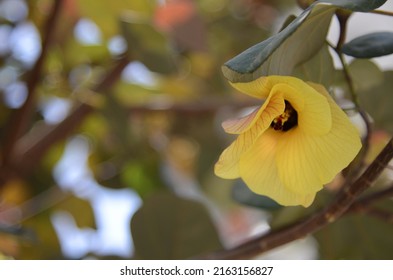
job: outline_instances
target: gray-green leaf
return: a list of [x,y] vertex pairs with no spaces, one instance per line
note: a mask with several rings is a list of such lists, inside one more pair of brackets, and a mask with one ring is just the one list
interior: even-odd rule
[[315,55],[309,60],[297,66],[294,70],[293,75],[306,81],[309,81],[321,84],[328,88],[334,83],[335,74],[335,70],[333,60],[328,49],[328,46],[325,44],[319,51],[316,55]]
[[393,71],[388,71],[384,73],[384,80],[377,86],[372,87],[365,91],[359,91],[359,97],[362,108],[366,110],[370,115],[374,122],[375,128],[382,129],[390,133],[393,133],[393,109],[393,96],[392,92],[393,84]]
[[364,35],[354,39],[344,45],[342,49],[342,53],[358,58],[369,58],[378,57],[391,54],[393,53],[393,32],[378,32]]
[[323,0],[319,2],[321,2],[330,3],[338,7],[341,7],[352,11],[363,12],[367,12],[378,8],[384,4],[387,0]]

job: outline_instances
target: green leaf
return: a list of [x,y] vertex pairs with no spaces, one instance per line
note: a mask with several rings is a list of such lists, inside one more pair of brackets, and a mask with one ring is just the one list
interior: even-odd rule
[[392,92],[393,84],[393,71],[388,71],[384,73],[384,77],[383,82],[378,85],[368,89],[364,91],[359,91],[359,97],[362,108],[363,108],[369,113],[373,120],[376,127],[377,128],[386,130],[388,132],[393,133],[393,109],[393,96]]
[[306,81],[309,81],[321,84],[328,88],[333,84],[335,75],[335,70],[333,60],[329,51],[327,44],[320,49],[318,53],[309,60],[297,66],[294,70],[293,75]]
[[383,5],[387,0],[322,0],[318,2],[321,2],[330,3],[338,7],[341,7],[352,11],[363,12],[368,12],[372,10],[376,9]]
[[258,44],[253,46],[232,59],[225,63],[222,69],[224,75],[230,82],[248,82],[256,79],[261,76],[272,75],[291,75],[294,67],[312,57],[324,44],[332,16],[338,8],[364,12],[377,8],[387,1],[385,0],[379,0],[370,1],[362,0],[358,1],[342,0],[329,0],[331,1],[316,2],[304,11],[284,29],[277,34]]
[[167,74],[174,72],[176,68],[173,55],[170,46],[169,40],[152,25],[146,18],[138,16],[128,16],[127,18],[123,17],[120,23],[123,33],[128,45],[128,51],[131,57],[135,60],[139,60],[152,71]]
[[136,257],[142,259],[184,259],[218,249],[222,247],[220,243],[218,235],[207,211],[200,203],[193,201],[180,198],[170,194],[157,194],[146,200],[144,204],[133,217],[131,223],[131,230],[135,246],[136,253]]
[[354,85],[356,93],[357,92],[368,90],[381,84],[384,80],[384,75],[383,73],[376,64],[369,60],[363,59],[357,59],[352,61],[348,68],[350,74],[352,78]]
[[354,39],[343,46],[342,51],[345,54],[358,58],[369,58],[378,57],[391,54],[393,53],[393,32],[378,32],[364,35]]

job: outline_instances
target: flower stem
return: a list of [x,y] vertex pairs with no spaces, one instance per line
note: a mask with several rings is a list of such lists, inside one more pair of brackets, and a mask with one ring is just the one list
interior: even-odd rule
[[346,39],[347,29],[347,23],[350,16],[350,14],[342,12],[337,12],[337,17],[339,22],[340,30],[339,38],[336,47],[333,48],[335,51],[342,65],[343,69],[344,76],[347,82],[352,101],[357,109],[359,108],[359,103],[358,98],[356,94],[354,86],[353,81],[350,74],[348,65],[345,60],[344,56],[341,50],[343,45],[344,45]]
[[345,60],[344,55],[337,49],[335,49],[336,51],[343,68],[343,73],[347,83],[351,97],[352,102],[354,103],[357,110],[359,110],[359,100],[354,87],[353,80],[350,74],[348,65]]

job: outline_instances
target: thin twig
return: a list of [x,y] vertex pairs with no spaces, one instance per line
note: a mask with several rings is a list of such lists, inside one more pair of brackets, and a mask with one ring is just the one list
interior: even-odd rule
[[303,220],[294,223],[280,229],[271,231],[235,248],[209,254],[202,257],[206,259],[243,259],[250,258],[294,240],[304,237],[319,230],[325,226],[337,220],[340,216],[344,214],[357,197],[370,187],[382,172],[393,157],[393,139],[391,139],[382,151],[372,163],[356,181],[349,185],[344,187],[340,193],[336,197],[334,201],[324,209]]
[[367,154],[369,149],[369,145],[372,132],[372,128],[370,120],[366,112],[361,108],[358,96],[356,93],[355,88],[352,77],[351,77],[348,65],[341,50],[346,40],[347,30],[347,26],[348,20],[351,14],[343,10],[338,10],[337,15],[338,21],[339,19],[340,32],[338,40],[336,46],[334,46],[328,42],[329,46],[335,51],[342,65],[343,69],[343,73],[347,83],[352,102],[353,102],[356,110],[359,114],[363,121],[366,127],[366,134],[362,141],[362,148],[358,156],[357,155],[357,160],[352,163],[350,169],[352,172],[349,179],[350,180],[358,175],[365,158]]
[[382,15],[389,16],[393,16],[393,12],[392,11],[378,10],[374,10],[369,12],[372,13]]

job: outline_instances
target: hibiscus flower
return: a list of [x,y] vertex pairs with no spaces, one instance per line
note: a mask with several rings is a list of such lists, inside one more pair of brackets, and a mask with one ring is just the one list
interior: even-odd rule
[[267,76],[245,83],[231,83],[235,88],[244,93],[265,101],[261,106],[245,117],[225,121],[222,126],[226,132],[232,134],[238,134],[237,138],[228,148],[224,150],[215,166],[215,175],[227,179],[241,178],[253,192],[270,197],[284,206],[297,205],[309,206],[313,201],[317,192],[322,189],[323,185],[329,182],[354,159],[361,147],[359,132],[346,115],[334,101],[325,88],[321,85],[286,76]]

